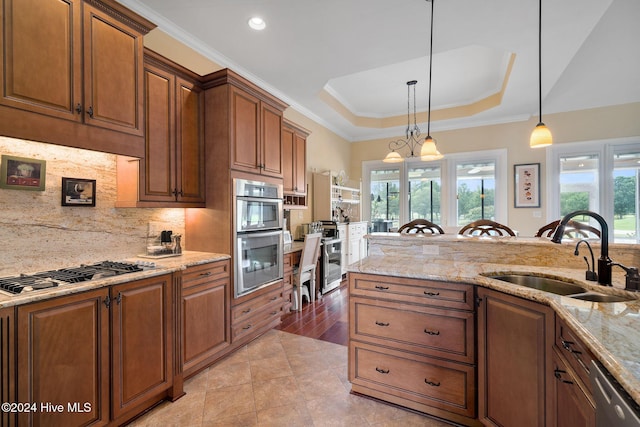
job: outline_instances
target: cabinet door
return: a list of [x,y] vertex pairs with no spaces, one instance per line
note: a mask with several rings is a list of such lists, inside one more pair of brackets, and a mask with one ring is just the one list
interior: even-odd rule
[[260,100],[239,89],[232,86],[230,87],[231,107],[231,168],[259,174],[261,163],[259,147]]
[[[109,294],[107,288],[21,306],[17,308],[18,321],[18,402],[30,402],[38,405],[37,411],[20,414],[19,425],[49,425],[53,426],[92,425],[105,425],[109,420],[109,312],[104,302]],[[55,412],[44,410],[39,406],[47,402],[64,407]]]
[[586,393],[577,377],[558,354],[559,349],[556,348],[553,353],[553,370],[555,378],[554,385],[554,394],[556,398],[555,412],[556,416],[556,427],[572,427],[576,426],[585,427],[595,427],[596,423],[595,416],[595,406],[592,399]]
[[[0,377],[3,381],[0,381],[0,402],[17,402],[15,394],[15,332],[15,325],[14,306],[8,308],[0,309]],[[17,425],[16,417],[18,414],[7,411],[0,411],[0,425],[5,426]]]
[[170,73],[160,68],[147,64],[144,71],[145,103],[146,118],[145,123],[145,157],[141,162],[139,199],[143,201],[158,201],[175,202],[174,192],[176,188],[175,135],[175,114],[174,110],[175,100],[175,77]]
[[4,105],[61,118],[78,121],[83,117],[74,110],[82,101],[82,63],[81,0],[71,0],[44,1],[38,0],[3,0],[1,14],[3,24],[0,37],[0,53],[4,62],[0,70],[0,79],[2,83],[2,94],[0,101]]
[[230,320],[228,316],[230,295],[230,283],[228,277],[214,281],[210,280],[190,281],[188,277],[194,275],[202,277],[210,271],[207,267],[207,271],[196,271],[192,273],[188,271],[184,274],[182,298],[182,350],[183,370],[186,377],[214,359],[216,354],[230,346],[230,337],[227,330]]
[[307,190],[306,169],[306,138],[298,133],[294,133],[294,173],[293,177],[294,191],[299,194],[306,194]]
[[293,130],[286,127],[284,127],[282,131],[282,142],[283,164],[283,191],[287,193],[291,193],[295,192],[295,184],[296,179],[295,174],[296,160],[295,156],[294,139],[295,134]]
[[143,135],[143,52],[142,35],[129,27],[117,21],[104,12],[85,2],[83,27],[84,35],[84,121],[89,124],[136,135]]
[[177,181],[178,201],[187,202],[204,202],[204,151],[203,124],[202,115],[204,111],[204,98],[203,91],[193,83],[179,77],[176,80],[176,145]]
[[261,103],[261,139],[262,141],[261,148],[262,168],[261,173],[270,176],[282,178],[283,174],[283,160],[282,137],[282,112],[279,110],[265,103]]
[[478,315],[478,342],[479,416],[483,424],[493,426],[537,426],[552,425],[553,390],[551,385],[554,380],[552,369],[551,352],[554,336],[554,312],[547,306],[480,287],[477,294],[480,299]]
[[169,388],[172,384],[171,371],[172,367],[170,331],[171,321],[171,296],[170,291],[171,275],[165,275],[113,286],[111,290],[112,306],[112,417],[117,418],[130,410],[135,411],[138,403],[145,403]]

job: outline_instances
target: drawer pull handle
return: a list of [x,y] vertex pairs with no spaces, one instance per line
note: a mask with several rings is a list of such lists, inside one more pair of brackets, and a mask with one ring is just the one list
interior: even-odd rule
[[208,271],[210,272],[200,273],[200,276],[211,276],[212,274],[212,272]]
[[438,292],[424,291],[424,294],[428,296],[438,296],[441,294]]
[[389,369],[383,369],[376,367],[376,371],[382,374],[387,374],[389,373]]
[[376,285],[375,284],[375,288],[381,290],[388,290],[389,288],[388,286]]
[[249,325],[248,325],[244,327],[243,326],[243,330],[247,330],[253,327],[252,326],[250,323]]
[[424,382],[428,385],[434,387],[438,387],[440,386],[440,382],[435,382],[429,381],[426,379],[424,379]]
[[251,312],[251,308],[249,308],[242,311],[243,314],[247,314],[247,313]]
[[277,311],[274,311],[269,314],[272,316],[278,313]]
[[425,328],[423,332],[429,335],[435,336],[440,335],[440,332],[436,330],[436,331],[429,330]]
[[275,296],[273,297],[269,300],[274,301],[279,298],[276,296]]
[[386,327],[390,325],[391,324],[387,322],[383,322],[375,321],[375,324],[379,326]]
[[568,380],[564,380],[562,377],[562,374],[566,374],[566,371],[556,368],[554,371],[554,375],[556,379],[560,380],[564,383],[569,384],[574,384],[573,381]]

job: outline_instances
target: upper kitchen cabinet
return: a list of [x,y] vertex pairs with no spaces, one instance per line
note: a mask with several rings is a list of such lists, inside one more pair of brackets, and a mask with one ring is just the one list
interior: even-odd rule
[[0,133],[7,136],[53,143],[87,149],[142,157],[144,153],[143,129],[143,35],[156,26],[112,0],[2,0],[0,46],[3,63],[0,73],[2,92],[0,99]]
[[282,136],[283,112],[287,105],[257,86],[227,68],[205,76],[205,89],[207,93],[207,122],[215,141],[207,141],[207,146],[213,149],[213,155],[220,158],[221,166],[235,170],[279,178],[283,178],[283,161]]
[[310,132],[286,120],[283,123],[282,137],[283,141],[282,149],[283,151],[283,184],[285,209],[300,208],[306,208],[307,204],[306,151],[306,140]]
[[145,50],[144,86],[145,90],[144,104],[145,116],[145,154],[143,159],[118,159],[118,206],[157,207],[204,207],[204,152],[203,135],[204,93],[199,82],[199,76],[159,55],[149,50]]

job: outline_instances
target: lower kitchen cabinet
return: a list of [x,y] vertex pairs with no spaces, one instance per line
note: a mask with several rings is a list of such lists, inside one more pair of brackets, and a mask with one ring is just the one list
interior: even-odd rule
[[476,371],[474,293],[474,285],[353,273],[349,273],[350,332],[349,349],[349,376],[353,392],[369,396],[453,421],[465,425],[479,425],[476,416]]
[[171,307],[171,275],[163,275],[24,305],[17,307],[17,351],[18,369],[17,380],[17,402],[29,402],[38,405],[37,411],[20,414],[18,425],[57,425],[62,426],[120,424],[169,395],[172,384],[172,358]]
[[[15,331],[15,307],[0,309],[0,402],[16,402],[15,391]],[[16,418],[16,414],[9,411],[0,411],[0,426],[11,426],[17,424]]]
[[[110,346],[109,335],[109,310],[105,304],[109,301],[109,288],[102,288],[97,290],[20,306],[17,310],[18,324],[18,391],[17,402],[27,402],[36,406],[32,411],[19,413],[18,425],[53,425],[59,426],[104,425],[110,420],[109,369]],[[79,405],[80,411],[69,411],[68,404]]]
[[283,281],[278,281],[273,284],[233,301],[237,304],[231,308],[231,338],[234,345],[245,343],[278,325],[281,319],[283,306]]
[[209,365],[222,356],[231,345],[230,330],[230,300],[231,296],[230,283],[230,260],[226,260],[207,264],[190,267],[182,273],[181,320],[181,327],[178,328],[181,333],[180,343],[183,373],[186,378]]
[[483,424],[489,426],[553,426],[554,391],[553,386],[555,379],[553,375],[552,349],[554,337],[554,311],[549,307],[538,303],[484,288],[478,288],[478,390],[479,417]]
[[138,409],[146,403],[155,403],[172,385],[173,362],[172,325],[171,275],[164,275],[113,286],[111,290],[112,322],[112,415],[115,419]]

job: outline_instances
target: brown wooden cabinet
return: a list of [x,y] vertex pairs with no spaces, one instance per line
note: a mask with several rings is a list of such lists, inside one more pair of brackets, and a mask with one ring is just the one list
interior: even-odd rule
[[[15,381],[16,346],[15,341],[15,307],[0,308],[0,402],[17,402],[16,396]],[[9,411],[0,411],[0,425],[5,426],[10,426],[17,425],[16,413]]]
[[306,142],[309,132],[296,125],[289,121],[285,120],[283,124],[282,136],[283,140],[282,151],[283,149],[283,185],[285,208],[306,207],[307,203],[306,146]]
[[111,422],[118,424],[136,415],[169,395],[172,384],[173,368],[171,275],[164,275],[20,306],[17,309],[17,355],[18,365],[17,384],[18,390],[17,401],[41,404],[63,405],[63,409],[53,413],[38,407],[36,411],[19,415],[19,425],[104,425]]
[[478,316],[478,348],[479,416],[484,425],[495,426],[552,426],[554,401],[553,389],[554,379],[552,365],[552,348],[554,337],[554,312],[549,306],[484,288],[478,288],[479,303]]
[[556,321],[555,342],[553,354],[553,371],[555,379],[554,386],[555,405],[554,412],[557,427],[565,427],[580,426],[591,427],[595,426],[595,403],[593,397],[593,392],[589,374],[594,358],[593,354],[564,321],[557,317]]
[[160,400],[172,385],[173,362],[172,324],[171,275],[163,275],[111,287],[112,323],[112,362],[111,366],[112,414],[114,419],[131,416],[143,406],[151,402]]
[[118,159],[118,206],[155,207],[204,207],[205,198],[204,191],[204,139],[203,134],[204,94],[199,82],[199,76],[149,50],[145,50],[144,86],[145,124],[145,157],[139,161],[130,159]]
[[231,343],[230,328],[230,264],[229,259],[208,264],[190,267],[182,273],[181,320],[180,330],[181,356],[184,376],[187,377],[212,363],[225,354],[225,350],[229,349]]
[[240,298],[235,300],[236,304],[231,308],[231,337],[234,344],[247,342],[270,329],[279,324],[282,315],[283,305],[283,283],[280,281]]
[[0,99],[1,110],[0,133],[4,135],[108,152],[137,156],[143,156],[143,87],[142,83],[143,37],[155,25],[111,0],[71,0],[67,1],[15,0],[2,0],[2,40],[0,53],[4,62],[0,70],[3,93]]
[[239,171],[279,178],[283,177],[282,134],[283,112],[286,107],[284,103],[230,70],[224,69],[203,77],[207,101],[207,132],[210,137],[207,142],[216,157],[219,167],[224,167]]
[[367,395],[467,425],[479,425],[476,419],[475,338],[474,287],[470,285],[355,273],[349,273],[350,312],[349,377],[354,392]]
[[[20,306],[17,309],[18,335],[17,347],[18,355],[18,391],[17,402],[29,402],[38,405],[35,411],[19,414],[19,425],[103,425],[108,423],[110,418],[109,407],[110,397],[109,393],[110,371],[109,310],[105,304],[109,299],[109,288],[102,288],[97,290]],[[39,405],[49,402],[54,405],[63,405],[63,410],[55,413],[45,411]],[[81,405],[80,409],[87,412],[71,411],[67,408],[68,403]]]

